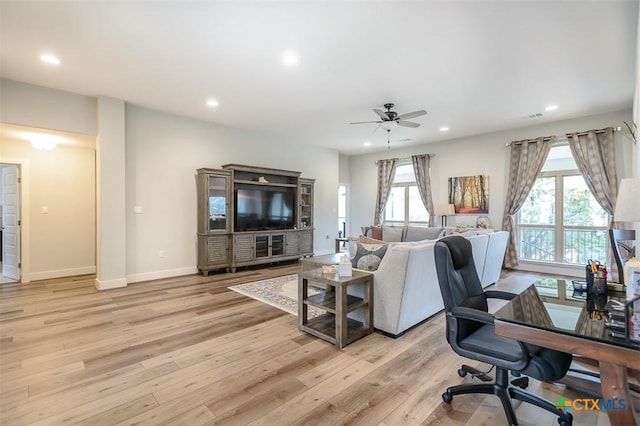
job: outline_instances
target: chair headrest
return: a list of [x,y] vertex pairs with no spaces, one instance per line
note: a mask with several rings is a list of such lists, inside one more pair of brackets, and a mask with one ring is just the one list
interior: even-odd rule
[[460,269],[468,264],[470,259],[472,259],[472,247],[470,241],[461,236],[450,236],[439,240],[447,245],[451,254],[454,267],[456,270]]

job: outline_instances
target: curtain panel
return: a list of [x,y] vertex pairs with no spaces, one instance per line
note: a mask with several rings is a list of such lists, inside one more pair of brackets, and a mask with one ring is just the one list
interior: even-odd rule
[[613,128],[608,128],[601,131],[592,130],[587,132],[566,134],[571,151],[581,173],[589,189],[602,208],[609,214],[613,216],[617,194],[617,177],[615,163],[615,156]]
[[418,190],[424,205],[429,215],[429,226],[433,228],[435,220],[430,178],[430,160],[431,156],[427,154],[422,155],[412,155],[411,157]]
[[507,191],[502,229],[509,232],[509,237],[503,265],[507,269],[518,265],[519,261],[515,231],[515,223],[513,217],[525,202],[539,174],[553,144],[557,140],[555,136],[545,138],[541,137],[534,140],[515,141],[510,144],[509,185]]
[[[610,127],[599,131],[593,130],[585,132],[566,134],[572,154],[581,173],[590,191],[601,207],[609,214],[613,216],[618,193],[617,176],[615,164],[614,129]],[[618,279],[621,271],[618,271],[614,261],[610,265],[612,279]],[[612,247],[610,246],[608,256],[613,259]],[[613,217],[610,227],[614,226]]]
[[397,160],[397,159],[378,160],[376,163],[377,165],[377,193],[373,225],[379,225],[381,222],[382,215],[389,195],[391,190],[391,186],[394,178]]

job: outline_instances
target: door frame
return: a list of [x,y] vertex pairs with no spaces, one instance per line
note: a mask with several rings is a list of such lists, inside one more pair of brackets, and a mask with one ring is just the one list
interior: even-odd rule
[[18,186],[19,196],[19,216],[20,224],[19,228],[20,248],[20,283],[26,283],[30,282],[30,225],[29,217],[30,212],[29,193],[29,160],[24,158],[12,158],[0,156],[0,163],[5,164],[16,165],[19,170],[20,182]]

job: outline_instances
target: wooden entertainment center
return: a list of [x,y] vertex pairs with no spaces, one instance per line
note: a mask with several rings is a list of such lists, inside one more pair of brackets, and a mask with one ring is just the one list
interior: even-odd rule
[[238,267],[295,259],[313,254],[313,213],[314,179],[301,178],[299,172],[234,164],[228,164],[219,169],[202,168],[197,170],[197,205],[198,269],[205,277],[209,271],[223,268],[234,273]]

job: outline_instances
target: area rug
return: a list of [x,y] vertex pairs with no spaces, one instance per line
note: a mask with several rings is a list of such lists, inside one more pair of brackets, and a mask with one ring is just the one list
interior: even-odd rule
[[[298,295],[298,278],[297,274],[283,276],[254,282],[227,287],[230,289],[244,295],[275,307],[297,316],[298,310],[298,305],[297,301]],[[325,313],[323,310],[309,306],[308,311],[308,317],[313,318]],[[309,286],[308,291],[309,295],[313,295],[323,291],[315,287]]]

